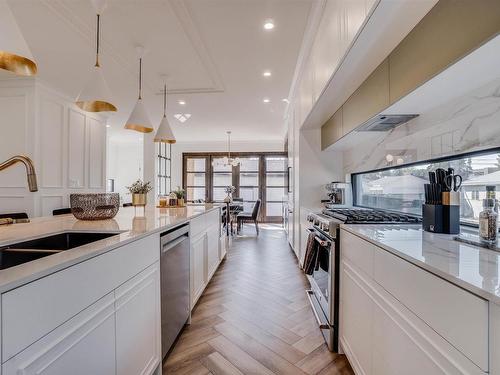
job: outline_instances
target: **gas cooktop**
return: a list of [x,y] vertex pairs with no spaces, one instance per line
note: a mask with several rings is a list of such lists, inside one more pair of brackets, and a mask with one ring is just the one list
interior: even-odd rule
[[341,221],[347,224],[416,224],[421,222],[421,218],[412,215],[376,209],[348,208],[343,209],[327,209],[323,210],[323,214]]

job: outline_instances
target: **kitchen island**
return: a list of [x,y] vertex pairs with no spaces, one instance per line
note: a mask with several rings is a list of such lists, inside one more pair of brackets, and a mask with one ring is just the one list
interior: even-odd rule
[[357,374],[486,374],[500,374],[500,283],[499,279],[500,263],[500,253],[455,241],[452,235],[435,234],[424,232],[419,225],[355,225],[343,224],[340,245],[342,257],[340,273],[341,303],[340,342]]
[[0,271],[1,313],[1,350],[2,374],[67,374],[141,374],[161,373],[160,261],[160,233],[189,222],[190,230],[190,289],[191,310],[225,254],[225,242],[221,247],[220,210],[218,206],[207,204],[168,209],[148,209],[121,208],[116,217],[110,220],[94,221],[80,221],[69,215],[31,219],[30,223],[0,227],[0,248],[16,243],[60,233],[81,233],[96,232],[113,234],[106,238]]

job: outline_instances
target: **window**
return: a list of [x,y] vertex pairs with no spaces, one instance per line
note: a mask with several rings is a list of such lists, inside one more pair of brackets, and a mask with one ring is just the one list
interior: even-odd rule
[[[461,206],[460,210],[462,223],[477,224],[479,213],[482,209],[482,201],[485,197],[486,185],[493,185],[500,191],[500,150],[494,149],[468,154],[460,155],[448,158],[443,158],[431,161],[416,163],[410,165],[357,174],[353,175],[355,205],[376,208],[387,209],[421,215],[421,206],[424,200],[424,184],[428,182],[428,172],[433,171],[437,168],[454,168],[456,174],[462,175],[463,181],[461,192]],[[500,196],[500,192],[496,196]]]
[[[233,185],[233,170],[232,166],[228,165],[220,166],[212,166],[212,201],[217,202],[222,202],[226,196],[225,189],[228,185],[229,186]],[[222,158],[212,158],[212,161],[217,161]]]
[[260,195],[260,157],[255,156],[253,157],[240,158],[241,162],[239,166],[239,181],[237,190],[238,194],[237,196],[243,199],[244,212],[250,212]]
[[170,193],[171,189],[171,145],[166,143],[157,143],[158,166],[157,185],[157,189],[158,195],[166,195]]
[[207,201],[206,190],[207,183],[206,182],[206,175],[207,161],[205,157],[197,158],[193,158],[187,157],[184,162],[184,187],[186,191],[186,198],[188,202],[200,201]]
[[287,172],[287,158],[283,156],[279,157],[275,156],[267,157],[266,156],[265,163],[266,170],[265,175],[266,182],[265,193],[266,200],[265,204],[266,208],[266,215],[270,221],[271,220],[282,217],[283,207],[283,203],[286,199],[287,195],[287,183],[288,179]]
[[246,153],[232,153],[232,156],[240,158],[240,164],[236,166],[220,166],[212,163],[224,157],[226,153],[183,153],[183,186],[186,190],[188,203],[198,199],[211,202],[222,202],[226,196],[225,187],[233,185],[236,189],[233,198],[242,198],[245,212],[251,212],[256,201],[260,198],[262,199],[260,217],[262,221],[282,221],[283,196],[287,194],[288,168],[286,155],[282,153]]

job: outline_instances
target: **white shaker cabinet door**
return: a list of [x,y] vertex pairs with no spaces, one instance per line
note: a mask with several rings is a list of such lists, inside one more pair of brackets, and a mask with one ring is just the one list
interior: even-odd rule
[[205,268],[206,258],[206,233],[203,234],[191,239],[191,250],[190,254],[191,258],[190,263],[191,261],[191,308],[194,307],[196,302],[203,291],[205,286],[206,274]]
[[219,262],[219,227],[211,227],[207,232],[207,277],[208,277],[206,281],[207,283],[215,271]]
[[155,263],[115,290],[116,302],[116,341],[117,375],[150,375],[161,361],[161,332],[160,283],[159,264]]
[[344,262],[341,282],[342,294],[341,309],[342,307],[341,342],[343,347],[353,368],[357,374],[369,375],[372,374],[372,355],[374,342],[372,333],[374,304],[368,293],[364,282],[353,268],[349,266]]
[[115,329],[114,294],[110,293],[21,352],[2,365],[2,371],[3,375],[69,375],[104,375],[115,374]]

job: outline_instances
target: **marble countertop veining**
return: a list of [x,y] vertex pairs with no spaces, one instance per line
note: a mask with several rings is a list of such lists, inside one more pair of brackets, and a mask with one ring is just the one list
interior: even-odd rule
[[148,208],[143,212],[143,208],[122,207],[113,219],[94,221],[84,221],[78,220],[71,214],[52,217],[45,217],[33,218],[30,223],[24,223],[0,226],[0,247],[14,243],[64,232],[108,232],[117,233],[117,235],[68,250],[0,271],[0,293],[10,290],[19,286],[116,248],[133,241],[184,223],[195,217],[218,208],[218,205],[207,204],[191,205],[182,208]]
[[436,234],[423,231],[420,225],[384,225],[378,224],[366,225],[341,224],[342,228],[444,279],[492,302],[500,305],[500,252],[493,251],[453,240],[454,235]]

